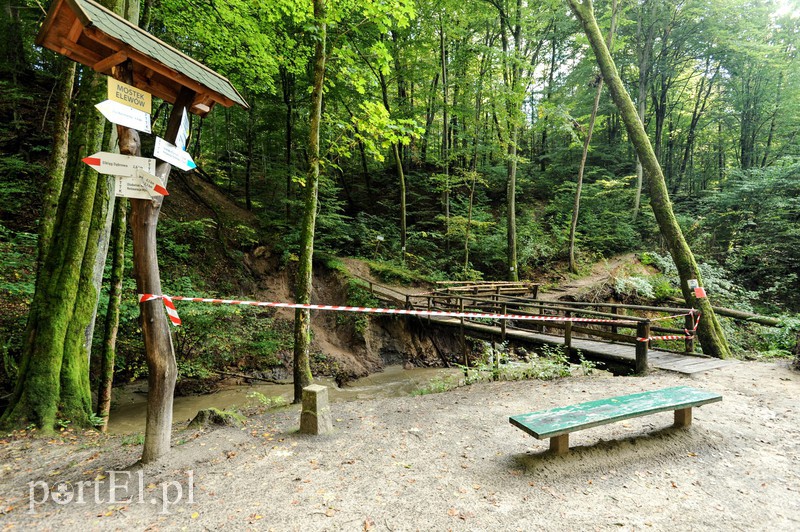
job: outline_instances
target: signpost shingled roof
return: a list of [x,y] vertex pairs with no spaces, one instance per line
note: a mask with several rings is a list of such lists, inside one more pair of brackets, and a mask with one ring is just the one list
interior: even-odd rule
[[54,0],[37,38],[38,44],[90,67],[99,72],[109,73],[113,67],[127,60],[133,62],[135,86],[173,104],[182,86],[193,90],[197,95],[190,109],[194,114],[206,115],[215,103],[228,107],[237,104],[247,109],[248,105],[228,79],[184,54],[91,0]]

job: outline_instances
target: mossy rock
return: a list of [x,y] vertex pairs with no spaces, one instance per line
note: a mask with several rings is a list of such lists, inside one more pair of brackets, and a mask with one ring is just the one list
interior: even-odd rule
[[240,414],[232,411],[220,410],[216,408],[209,408],[199,411],[189,424],[189,428],[205,428],[211,425],[230,426],[239,427],[244,424],[245,418]]

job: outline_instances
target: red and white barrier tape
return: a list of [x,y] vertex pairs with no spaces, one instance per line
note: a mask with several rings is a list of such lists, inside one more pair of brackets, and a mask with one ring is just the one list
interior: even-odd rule
[[180,326],[182,322],[178,314],[172,298],[169,296],[165,295],[158,297],[150,297],[150,295],[145,295],[139,294],[139,303],[141,303],[156,299],[163,299],[168,317],[173,326]]
[[408,315],[439,317],[472,318],[481,318],[511,320],[593,323],[634,324],[633,321],[603,319],[591,318],[572,318],[553,316],[541,316],[489,313],[437,311],[381,308],[285,303],[201,298],[148,294],[138,294],[139,302],[142,303],[154,300],[163,299],[171,321],[175,326],[180,325],[181,321],[174,306],[173,301],[184,301],[208,303],[296,309],[339,311],[375,314]]
[[693,335],[689,336],[681,335],[668,335],[664,336],[652,336],[645,338],[638,338],[637,336],[637,341],[642,342],[653,340],[674,340],[693,339],[694,337]]
[[684,328],[685,335],[650,336],[646,338],[637,337],[637,341],[642,342],[647,342],[653,340],[690,340],[695,338],[695,334],[699,324],[701,313],[693,309],[688,314],[673,316],[671,317],[690,316],[693,318],[693,328],[690,330]]

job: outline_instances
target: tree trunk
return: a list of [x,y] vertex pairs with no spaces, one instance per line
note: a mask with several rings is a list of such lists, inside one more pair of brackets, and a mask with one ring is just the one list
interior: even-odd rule
[[100,378],[97,389],[97,398],[96,416],[104,419],[100,428],[103,433],[107,431],[110,410],[116,351],[116,342],[119,323],[124,265],[125,236],[127,225],[126,214],[128,203],[125,198],[119,198],[115,207],[111,238],[112,263],[110,283],[109,300],[106,317],[103,346],[100,362]]
[[[304,195],[304,213],[301,231],[301,249],[296,294],[296,303],[307,304],[311,303],[312,281],[312,268],[319,179],[320,173],[320,135],[326,54],[326,11],[325,0],[313,0],[314,16],[318,29],[314,58],[309,144],[310,169],[305,186]],[[310,311],[306,309],[297,309],[295,313],[294,336],[294,404],[302,401],[302,389],[312,383],[313,377],[310,370],[309,355],[311,339],[310,322]]]
[[672,195],[678,192],[682,180],[685,176],[690,158],[693,152],[693,148],[696,137],[697,126],[701,117],[705,110],[711,91],[720,68],[719,64],[712,76],[708,77],[710,66],[711,58],[707,58],[705,71],[701,77],[700,83],[696,95],[685,146],[678,173],[674,184],[671,190]]
[[252,180],[252,164],[254,156],[254,148],[256,132],[255,129],[255,100],[253,100],[248,111],[248,118],[246,136],[246,145],[247,155],[245,175],[245,193],[246,209],[252,212],[251,182]]
[[678,270],[681,281],[681,288],[686,302],[700,309],[702,314],[697,333],[705,354],[726,359],[731,353],[721,327],[707,298],[697,298],[687,284],[690,279],[696,279],[702,287],[702,280],[693,255],[685,240],[673,212],[662,171],[634,105],[624,87],[595,20],[591,0],[568,0],[570,6],[582,25],[594,52],[611,95],[621,114],[631,140],[641,161],[648,181],[652,207],[658,224]]
[[508,277],[510,281],[519,281],[517,258],[516,205],[515,207],[516,185],[517,157],[517,127],[511,126],[509,133],[509,142],[507,150],[508,157],[507,162],[507,188],[506,192],[507,198],[507,255]]
[[282,85],[284,103],[286,107],[285,120],[285,153],[286,175],[285,196],[286,194],[285,216],[287,223],[291,217],[291,207],[290,202],[292,195],[292,185],[293,173],[292,162],[293,140],[293,131],[294,93],[295,81],[294,74],[289,72],[283,67],[280,70]]
[[[58,415],[78,426],[88,426],[91,412],[91,398],[88,376],[88,358],[83,334],[94,312],[93,302],[97,296],[91,281],[97,249],[98,219],[104,219],[104,213],[97,212],[107,196],[106,180],[86,165],[65,171],[58,208],[44,258],[38,272],[35,292],[28,317],[21,366],[14,393],[1,421],[9,426],[32,422],[44,431],[52,431]],[[90,154],[100,149],[104,119],[93,107],[105,90],[96,74],[84,72],[78,109],[88,110],[77,114],[71,149],[80,150],[80,155]],[[56,171],[52,179],[59,180],[59,163],[54,159],[50,169]],[[62,157],[58,149],[53,157]],[[66,135],[62,130],[56,135]]]
[[71,116],[70,108],[76,72],[76,63],[61,57],[58,62],[61,68],[61,73],[58,80],[58,91],[55,95],[57,100],[55,115],[53,147],[48,165],[48,172],[49,178],[44,192],[38,243],[37,272],[47,255],[54,234],[60,194],[63,186],[68,157],[69,145],[69,132]]
[[[599,102],[603,86],[603,79],[601,75],[597,83],[597,87],[594,101],[583,149],[579,170],[569,237],[569,269],[572,273],[577,274],[578,270],[575,258],[575,239],[580,207],[580,202],[584,172],[596,117],[599,106]],[[609,33],[607,39],[607,46],[611,49],[613,42],[617,10],[617,0],[612,0],[612,12]]]
[[[637,26],[637,50],[639,73],[638,100],[638,115],[643,124],[646,107],[647,89],[649,82],[652,51],[655,38],[654,31],[654,21],[649,20],[645,36],[642,37],[645,22],[646,15],[651,13],[648,8],[658,9],[657,2],[655,6],[648,0],[639,8]],[[633,213],[634,222],[638,216],[640,208],[643,183],[643,171],[641,163],[637,155],[636,166],[636,186]]]
[[[141,320],[148,370],[148,396],[145,438],[141,461],[147,463],[157,460],[168,453],[170,448],[173,399],[177,370],[172,337],[162,301],[155,299],[140,304]],[[133,243],[133,260],[138,294],[162,294],[157,254],[156,228],[164,196],[155,200],[131,199],[131,224]],[[189,109],[195,95],[193,91],[183,88],[177,98],[170,115],[165,136],[166,141],[175,144],[184,109]],[[156,173],[166,187],[172,165],[161,161],[157,166]]]
[[[406,207],[406,188],[404,171],[402,161],[400,140],[392,145],[392,148],[395,161],[395,168],[400,188],[400,232],[401,262],[405,265],[406,255],[407,236]],[[391,114],[388,92],[388,85],[385,77],[382,71],[378,70],[373,70],[376,74],[380,84],[382,95],[382,100],[387,113]]]
[[448,106],[448,94],[449,90],[448,79],[447,56],[445,41],[445,34],[443,18],[440,12],[439,16],[440,34],[440,60],[442,83],[443,109],[441,153],[442,151],[442,163],[445,175],[445,185],[442,194],[442,203],[445,214],[445,242],[447,251],[449,252],[450,197],[449,174],[450,161],[449,160],[449,129]]

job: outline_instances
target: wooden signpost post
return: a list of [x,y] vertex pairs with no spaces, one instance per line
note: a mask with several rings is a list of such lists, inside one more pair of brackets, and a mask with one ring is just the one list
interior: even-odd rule
[[[108,99],[97,106],[108,119],[117,125],[120,154],[97,153],[83,160],[101,172],[117,176],[117,193],[131,198],[131,227],[133,236],[134,270],[138,293],[162,295],[156,248],[156,227],[172,163],[183,169],[192,169],[195,163],[184,150],[189,136],[188,111],[204,117],[215,104],[249,106],[227,79],[190,58],[91,0],[54,0],[37,38],[38,44],[110,76],[108,84]],[[149,384],[146,426],[142,462],[147,463],[163,457],[170,449],[173,398],[177,369],[170,330],[162,302],[156,299],[140,304],[141,320],[147,359]],[[151,133],[152,96],[174,103],[158,155],[161,162],[141,157],[141,144],[138,131]]]

